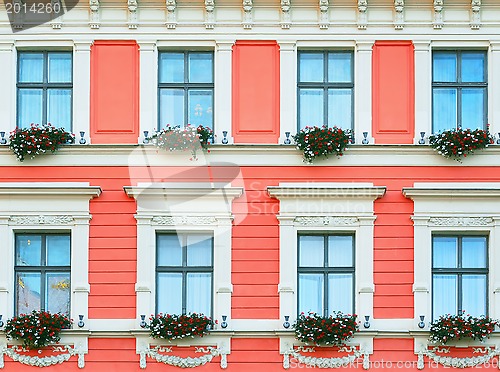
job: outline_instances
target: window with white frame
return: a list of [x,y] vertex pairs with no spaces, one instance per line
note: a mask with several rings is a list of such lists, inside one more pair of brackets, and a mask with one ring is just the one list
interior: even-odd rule
[[165,51],[159,53],[158,74],[159,129],[166,127],[167,125],[184,127],[189,124],[195,126],[203,126],[213,128],[214,84],[214,52],[196,51]]
[[298,313],[307,313],[311,311],[326,316],[338,311],[348,314],[354,314],[354,277],[355,269],[354,264],[355,260],[354,253],[354,238],[353,234],[309,233],[301,233],[298,237]]
[[457,51],[445,50],[435,50],[432,54],[432,108],[433,133],[436,133],[456,128],[485,129],[488,121],[487,116],[487,59],[485,51],[462,50]]
[[433,320],[446,313],[456,314],[462,311],[475,316],[486,315],[497,317],[500,313],[500,290],[495,268],[500,266],[500,255],[488,247],[497,245],[500,238],[500,216],[498,212],[500,205],[500,183],[415,183],[413,187],[403,188],[403,194],[414,201],[414,241],[416,252],[414,260],[414,290],[415,324],[418,323],[418,316],[422,315]]
[[[374,201],[385,194],[385,188],[368,183],[280,183],[280,185],[267,187],[269,195],[280,201],[280,212],[277,217],[280,222],[280,281],[279,285],[281,317],[311,310],[327,316],[336,310],[351,313],[356,309],[356,313],[369,315],[373,314],[373,230],[376,217],[373,210]],[[291,266],[297,270],[290,270]]]
[[178,314],[201,313],[207,316],[212,316],[213,286],[213,238],[211,234],[190,232],[182,233],[170,233],[158,232],[156,238],[156,313]]
[[18,56],[17,83],[17,126],[21,128],[29,127],[33,123],[42,125],[49,123],[56,127],[63,127],[66,131],[71,132],[72,124],[73,67],[72,52],[48,51],[19,51]]
[[460,314],[464,312],[473,316],[487,315],[488,271],[487,236],[460,235],[440,235],[432,236],[432,308],[433,320],[444,314]]
[[34,310],[48,311],[52,313],[59,313],[70,314],[71,262],[71,238],[69,233],[16,233],[15,238],[15,314],[26,314]]
[[331,127],[335,126],[344,129],[352,129],[354,117],[354,67],[352,51],[298,51],[298,80],[297,84],[298,96],[298,123],[299,129],[309,126],[326,126]]
[[224,185],[210,185],[199,183],[154,183],[123,187],[126,193],[137,200],[137,281],[136,285],[137,299],[137,320],[142,315],[163,312],[187,313],[191,311],[206,312],[215,319],[221,319],[222,315],[230,317],[231,311],[231,266],[232,200],[242,195],[243,188]]

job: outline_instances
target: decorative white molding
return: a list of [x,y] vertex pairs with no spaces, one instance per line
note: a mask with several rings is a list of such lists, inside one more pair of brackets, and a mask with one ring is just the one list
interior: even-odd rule
[[[16,362],[30,366],[43,367],[47,367],[68,361],[73,356],[78,356],[78,368],[85,368],[84,353],[80,348],[73,347],[69,345],[54,345],[52,348],[52,352],[59,352],[59,354],[50,356],[42,357],[19,354],[19,352],[26,352],[27,350],[19,346],[5,347],[0,351],[0,357],[7,356]],[[4,368],[3,357],[0,361],[0,368]]]
[[481,17],[480,13],[481,9],[481,0],[472,0],[471,3],[470,25],[471,29],[476,30],[480,29],[481,23]]
[[329,19],[329,15],[328,10],[329,12],[329,0],[319,0],[319,25],[320,29],[328,29],[330,24]]
[[[62,27],[62,15],[59,16],[51,21],[50,24],[53,30],[54,29],[61,29]],[[59,7],[62,11],[63,7],[60,0],[51,0],[52,9],[56,9],[56,7]]]
[[447,367],[460,368],[475,367],[489,362],[494,357],[500,355],[500,350],[496,348],[494,349],[486,345],[484,348],[478,347],[473,349],[473,353],[483,354],[479,356],[463,357],[463,358],[439,355],[436,353],[450,353],[450,349],[446,348],[434,347],[431,351],[424,347],[418,354],[417,369],[421,370],[425,367],[424,356],[425,356],[437,363]]
[[217,223],[217,218],[210,216],[156,216],[152,218],[152,223],[158,225],[168,225],[172,226],[183,225],[193,225],[197,226],[202,225],[213,225]]
[[367,0],[358,0],[357,5],[357,25],[358,29],[363,30],[367,29],[367,16],[368,4]]
[[74,221],[74,217],[69,215],[49,215],[51,216],[43,215],[24,215],[22,216],[11,216],[9,219],[9,224],[14,225],[63,225],[72,224]]
[[368,370],[370,365],[369,358],[369,354],[360,349],[358,349],[354,346],[340,348],[338,352],[344,352],[349,354],[341,357],[323,358],[318,358],[304,355],[300,353],[301,351],[305,353],[313,353],[316,349],[312,347],[305,347],[299,346],[297,349],[291,348],[288,352],[284,354],[283,365],[284,369],[290,369],[290,356],[296,359],[298,363],[314,368],[339,368],[346,367],[355,362],[359,358],[363,358],[363,369]]
[[395,0],[394,3],[395,15],[394,26],[396,30],[402,30],[404,27],[404,12],[405,8],[404,5],[404,0]]
[[281,19],[280,24],[282,29],[289,29],[291,25],[291,16],[290,12],[291,6],[291,0],[281,0],[280,4],[281,12]]
[[299,216],[294,219],[294,224],[302,226],[332,226],[330,225],[339,226],[351,226],[356,225],[359,221],[359,219],[355,217],[345,217],[323,216],[316,216],[312,217],[304,216]]
[[433,25],[434,29],[442,29],[443,25],[443,14],[444,0],[434,0],[433,6],[434,10],[434,16]]
[[129,0],[127,1],[128,13],[128,28],[131,29],[137,29],[138,27],[138,17],[137,13],[138,5],[137,0]]
[[172,352],[172,347],[167,347],[158,346],[140,351],[140,368],[145,369],[147,364],[146,359],[146,355],[158,362],[181,368],[195,368],[211,362],[213,358],[220,355],[221,357],[220,365],[221,369],[227,368],[227,361],[226,354],[221,353],[220,349],[212,347],[195,347],[195,353],[203,353],[204,355],[197,357],[188,357],[184,358],[173,355],[164,355]]
[[[26,12],[20,11],[18,12],[13,12],[13,28],[16,29],[22,29],[24,26],[24,13]],[[13,9],[23,9],[23,1],[21,0],[14,0],[12,1]]]
[[166,27],[169,29],[175,29],[177,24],[176,5],[176,0],[166,0],[167,17],[166,22]]
[[246,29],[251,29],[253,24],[253,12],[252,14],[253,6],[253,1],[251,0],[243,0],[243,28]]
[[213,29],[215,25],[215,16],[214,12],[215,8],[215,1],[213,0],[205,0],[205,28],[208,29]]
[[89,25],[91,29],[99,29],[100,25],[100,16],[99,11],[100,5],[99,0],[90,0],[89,3],[90,12],[90,16]]
[[428,224],[431,226],[453,226],[457,227],[464,226],[487,226],[493,224],[493,218],[489,217],[430,217]]
[[366,184],[335,184],[321,183],[299,184],[295,184],[280,184],[280,186],[272,186],[268,187],[268,192],[270,196],[280,199],[287,198],[295,198],[299,197],[304,198],[346,198],[371,198],[375,199],[384,195],[386,188]]

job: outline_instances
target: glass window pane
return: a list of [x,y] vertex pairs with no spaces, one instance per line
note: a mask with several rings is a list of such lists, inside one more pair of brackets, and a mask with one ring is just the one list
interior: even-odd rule
[[48,53],[48,82],[51,83],[72,83],[72,57],[71,53]]
[[212,266],[212,241],[211,236],[207,235],[189,235],[187,238],[187,266]]
[[16,265],[21,266],[41,266],[41,236],[37,235],[16,235]]
[[172,234],[158,235],[157,238],[157,266],[182,266],[182,243],[177,235]]
[[433,268],[458,268],[458,239],[455,237],[433,237]]
[[462,267],[467,268],[487,268],[487,256],[486,237],[463,237],[462,240]]
[[45,309],[52,313],[56,313],[60,312],[68,315],[70,311],[70,273],[47,273],[46,276],[46,294],[45,292],[46,300]]
[[486,57],[485,53],[475,52],[462,52],[461,61],[461,68],[462,82],[486,82],[485,69],[485,61]]
[[323,307],[324,279],[323,275],[319,274],[299,274],[299,287],[298,291],[299,295],[299,313],[302,312],[307,313],[311,311],[319,314],[323,314]]
[[443,131],[452,129],[457,127],[457,93],[456,89],[444,88],[433,88],[433,132],[438,133]]
[[486,90],[483,88],[470,88],[466,89],[462,89],[462,128],[468,128],[475,129],[484,127],[485,119],[485,104]]
[[449,314],[457,314],[457,277],[454,275],[433,275],[433,319],[437,319],[440,315]]
[[70,266],[70,235],[47,235],[46,239],[47,253],[47,266]]
[[353,236],[328,236],[328,258],[330,267],[353,267]]
[[72,89],[48,89],[47,92],[48,105],[47,116],[47,122],[58,128],[63,127],[66,131],[71,132],[71,127]]
[[352,82],[352,54],[344,52],[337,52],[333,53],[328,53],[328,81],[338,83],[348,83]]
[[43,66],[44,62],[43,53],[19,53],[19,76],[18,78],[20,83],[43,83]]
[[328,89],[328,126],[333,127],[335,126],[339,128],[346,129],[352,129],[352,89]]
[[194,126],[198,126],[201,125],[212,128],[213,126],[213,90],[188,90],[188,98],[189,112],[188,123]]
[[299,82],[324,82],[324,57],[323,53],[299,53]]
[[157,313],[170,314],[182,314],[182,273],[157,273]]
[[41,273],[17,273],[16,278],[16,289],[17,299],[16,303],[17,309],[17,314],[25,314],[30,312],[33,310],[41,310],[41,300],[40,296],[41,286]]
[[482,315],[486,315],[486,295],[487,291],[486,282],[486,275],[463,275],[462,280],[462,292],[463,296],[462,303],[462,310],[464,310],[466,314],[469,314],[477,317]]
[[301,129],[307,126],[316,126],[320,127],[325,124],[324,119],[324,93],[322,89],[299,89],[299,105],[300,109],[299,124]]
[[443,52],[433,52],[433,82],[457,82],[457,57],[455,53]]
[[173,126],[179,126],[184,127],[184,90],[180,89],[160,89],[160,127],[163,128],[168,125]]
[[189,53],[188,57],[189,65],[189,83],[213,83],[213,55],[210,53]]
[[330,315],[333,312],[341,311],[345,314],[353,314],[353,274],[328,274],[328,311]]
[[187,287],[186,310],[187,313],[194,312],[199,313],[203,313],[204,315],[211,316],[212,284],[212,273],[187,273]]
[[299,267],[324,267],[324,236],[299,236]]
[[43,110],[42,106],[43,98],[43,91],[40,89],[18,89],[18,127],[23,128],[29,127],[33,123],[38,124],[42,124],[42,120]]
[[160,83],[184,83],[184,53],[160,53],[159,79]]

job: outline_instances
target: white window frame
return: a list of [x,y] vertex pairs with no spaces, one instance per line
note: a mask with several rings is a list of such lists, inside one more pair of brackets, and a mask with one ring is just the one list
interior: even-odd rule
[[[102,194],[99,186],[91,186],[87,183],[30,183],[0,183],[0,234],[3,238],[3,258],[0,264],[0,313],[5,321],[14,316],[15,288],[14,274],[15,254],[15,233],[48,232],[68,232],[71,237],[71,291],[70,318],[78,320],[78,315],[83,315],[86,324],[88,316],[88,299],[90,288],[88,277],[89,243],[89,224],[91,217],[89,210],[89,200]],[[87,342],[88,332],[78,332],[75,323],[73,331],[67,331],[62,338],[62,343],[71,343],[78,347],[79,353],[86,354],[88,349]],[[0,340],[0,349],[6,346],[5,341]]]
[[[373,204],[376,199],[381,197],[385,194],[386,188],[381,186],[375,186],[371,183],[280,183],[279,186],[268,186],[268,192],[270,196],[280,201],[280,212],[277,217],[280,225],[280,279],[278,289],[280,300],[280,317],[290,316],[292,322],[297,316],[297,236],[301,233],[320,231],[327,233],[352,233],[355,238],[355,311],[361,318],[368,315],[374,325],[373,318],[373,295],[374,291],[373,274],[373,237],[375,218]],[[299,344],[291,337],[280,337],[280,352],[285,355],[293,345]],[[370,355],[373,351],[372,339],[367,339],[361,347]]]
[[[432,309],[432,236],[437,233],[476,234],[488,236],[488,254],[489,260],[488,289],[489,293],[488,308],[490,317],[497,319],[500,315],[500,276],[497,272],[500,267],[500,254],[493,248],[498,246],[500,239],[500,183],[474,183],[470,182],[430,183],[415,183],[413,187],[403,188],[403,194],[414,201],[414,213],[412,217],[414,225],[414,245],[415,249],[414,262],[414,324],[415,330],[420,321],[419,316],[425,316],[426,330],[431,319]],[[426,343],[425,337],[421,339],[417,337],[415,341],[415,352],[419,352]]]

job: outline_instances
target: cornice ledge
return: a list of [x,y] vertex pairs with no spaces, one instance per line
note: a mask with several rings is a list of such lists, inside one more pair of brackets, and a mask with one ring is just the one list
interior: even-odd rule
[[88,196],[92,198],[100,196],[102,189],[98,186],[86,186],[80,185],[56,184],[52,185],[47,183],[38,184],[40,183],[0,183],[0,196],[6,195],[7,196],[27,196],[25,195],[34,196],[50,196],[52,195],[60,197],[69,196]]
[[386,187],[382,186],[354,186],[356,185],[350,186],[346,184],[337,186],[335,184],[327,185],[328,184],[320,185],[311,183],[310,185],[302,185],[270,186],[267,188],[268,194],[272,197],[279,199],[290,198],[369,198],[376,199],[382,197],[386,191]]
[[192,184],[172,183],[170,184],[156,184],[133,186],[124,186],[123,189],[128,196],[136,199],[140,197],[203,197],[218,198],[223,197],[228,198],[237,198],[243,194],[243,187],[237,187],[227,186],[223,184],[215,184],[212,186],[206,186],[206,184]]
[[482,188],[477,187],[471,188],[421,188],[417,187],[409,188],[403,188],[402,191],[404,196],[411,199],[420,198],[441,198],[445,197],[462,198],[476,198],[480,197],[495,198],[500,198],[500,186],[493,188],[488,187]]

